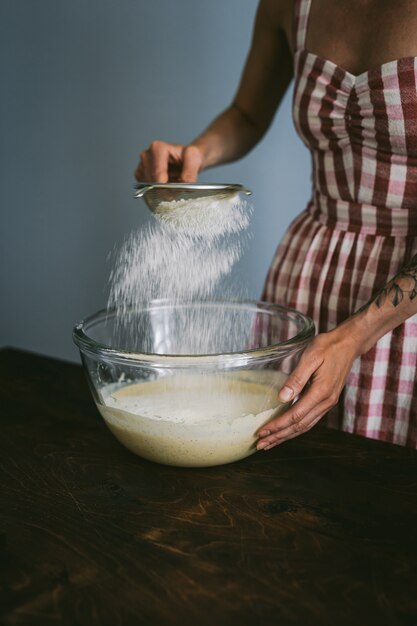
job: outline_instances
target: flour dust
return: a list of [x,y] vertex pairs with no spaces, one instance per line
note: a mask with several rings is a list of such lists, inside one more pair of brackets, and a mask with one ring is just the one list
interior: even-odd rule
[[[132,351],[166,354],[209,354],[242,350],[251,330],[249,314],[231,307],[211,307],[208,303],[217,299],[224,301],[241,300],[246,296],[242,287],[231,279],[232,269],[240,259],[247,243],[251,209],[247,201],[237,194],[219,199],[211,197],[195,200],[164,201],[159,204],[157,214],[148,225],[129,235],[118,252],[110,278],[109,309],[115,309],[117,318],[116,330],[119,347]],[[161,300],[167,300],[175,306],[161,304]]]

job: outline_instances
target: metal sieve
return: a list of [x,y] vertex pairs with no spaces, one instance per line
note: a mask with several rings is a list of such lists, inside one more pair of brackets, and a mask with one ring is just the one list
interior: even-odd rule
[[[247,195],[251,195],[251,191],[239,184],[220,184],[214,183],[210,184],[198,183],[138,183],[135,187],[134,198],[143,198],[150,210],[154,213],[158,213],[161,202],[169,202],[181,200],[199,200],[210,196],[217,200],[223,199],[239,193]],[[164,213],[166,210],[166,206],[164,206]]]

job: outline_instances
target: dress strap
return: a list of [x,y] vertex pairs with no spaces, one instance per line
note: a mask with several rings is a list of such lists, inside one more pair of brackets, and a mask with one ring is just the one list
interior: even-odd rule
[[294,28],[295,30],[294,35],[295,49],[295,53],[301,49],[305,47],[311,3],[312,0],[294,0],[295,10]]

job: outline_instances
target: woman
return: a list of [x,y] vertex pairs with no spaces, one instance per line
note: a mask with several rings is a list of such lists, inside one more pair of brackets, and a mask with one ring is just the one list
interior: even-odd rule
[[291,408],[261,429],[258,449],[269,449],[310,429],[324,416],[328,424],[355,433],[403,445],[417,447],[417,41],[417,5],[410,0],[298,0],[261,0],[258,8],[252,44],[234,102],[188,147],[156,141],[143,153],[135,175],[140,180],[164,182],[178,178],[189,183],[195,180],[200,170],[242,157],[259,141],[268,128],[293,75],[295,79],[293,109],[296,128],[313,155],[313,194],[306,210],[291,224],[277,251],[266,280],[263,299],[292,306],[312,317],[319,332],[279,394],[285,402],[301,394]]

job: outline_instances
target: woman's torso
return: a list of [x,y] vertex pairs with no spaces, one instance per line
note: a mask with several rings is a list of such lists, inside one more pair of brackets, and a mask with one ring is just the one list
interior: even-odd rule
[[[337,227],[383,235],[404,236],[417,234],[417,221],[413,217],[417,208],[417,59],[417,47],[408,35],[410,25],[417,21],[417,2],[399,2],[394,13],[385,2],[351,0],[347,12],[340,0],[296,0],[293,45],[294,53],[295,83],[293,114],[296,127],[302,139],[311,150],[313,161],[313,187],[312,210],[316,210],[317,218]],[[399,36],[402,25],[404,37]]]
[[[284,28],[293,44],[295,81],[293,111],[298,132],[311,150],[313,163],[313,197],[307,208],[291,224],[278,248],[266,280],[263,298],[298,309],[313,318],[319,333],[331,330],[369,301],[405,263],[417,253],[417,57],[417,46],[410,37],[410,26],[417,32],[417,1],[359,0],[295,0],[289,3],[296,18]],[[327,417],[327,423],[347,431],[404,445],[416,446],[417,383],[416,372],[417,337],[417,316],[413,316],[382,338],[372,349],[354,362],[340,401]],[[344,4],[351,10],[344,13]]]

